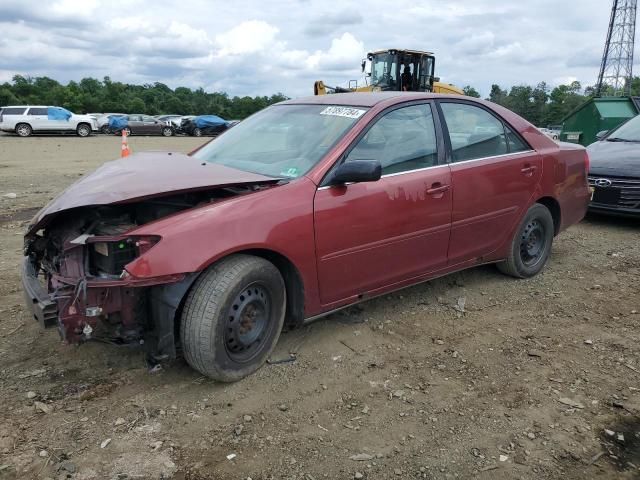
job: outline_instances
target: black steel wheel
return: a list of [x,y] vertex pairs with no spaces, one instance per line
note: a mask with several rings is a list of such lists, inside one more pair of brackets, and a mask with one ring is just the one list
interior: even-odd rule
[[527,212],[517,230],[512,241],[510,254],[508,258],[498,264],[498,268],[504,273],[519,278],[529,278],[540,272],[546,263],[550,254],[554,235],[554,224],[552,215],[544,205],[534,204]]
[[211,266],[196,280],[185,301],[180,326],[180,338],[185,358],[194,369],[216,380],[228,382],[239,380],[260,368],[276,345],[284,321],[286,294],[284,282],[280,273],[275,266],[263,258],[247,255],[232,255]]

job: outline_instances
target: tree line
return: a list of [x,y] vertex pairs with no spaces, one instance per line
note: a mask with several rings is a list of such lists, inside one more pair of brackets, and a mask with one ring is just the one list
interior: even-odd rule
[[[551,125],[559,125],[564,117],[595,94],[595,86],[589,86],[584,89],[579,81],[572,82],[552,88],[545,82],[540,82],[536,86],[522,85],[513,86],[507,90],[496,84],[492,85],[489,95],[486,99],[503,106],[515,112],[537,126],[544,127]],[[631,96],[640,95],[640,77],[634,77],[631,84]],[[467,86],[463,89],[466,95],[480,98],[480,94],[471,86]],[[601,94],[605,96],[612,95],[612,91],[606,90]]]
[[78,82],[72,81],[65,85],[48,77],[32,77],[15,75],[11,82],[0,83],[0,106],[15,105],[50,105],[61,106],[75,113],[112,112],[122,113],[169,114],[191,115],[214,114],[226,119],[242,119],[270,105],[288,99],[281,92],[270,96],[238,96],[230,97],[225,93],[216,92],[210,93],[201,88],[195,90],[184,87],[170,88],[165,84],[157,82],[152,84],[136,85],[113,81],[107,76],[102,81],[92,78],[84,78]]
[[[48,77],[32,77],[15,75],[11,81],[0,84],[0,106],[27,104],[36,104],[61,106],[77,113],[106,112],[160,114],[166,113],[188,115],[216,114],[226,119],[242,119],[272,104],[287,99],[282,93],[266,96],[229,97],[225,92],[205,92],[203,88],[194,89],[179,87],[173,89],[162,83],[136,85],[113,81],[107,76],[102,81],[92,78],[84,78],[78,82],[72,81],[65,85]],[[594,86],[583,89],[580,82],[575,81],[552,88],[545,82],[540,82],[536,86],[518,85],[505,89],[496,84],[492,85],[488,100],[506,107],[538,126],[557,125],[569,113],[595,93]],[[632,95],[640,95],[640,77],[634,77],[631,87]],[[473,86],[465,86],[463,90],[469,96],[480,98],[479,92]]]

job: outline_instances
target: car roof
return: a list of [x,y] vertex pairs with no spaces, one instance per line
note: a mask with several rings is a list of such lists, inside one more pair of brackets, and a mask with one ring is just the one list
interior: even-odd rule
[[45,105],[9,105],[2,107],[3,108],[49,108],[49,106]]
[[[390,103],[399,103],[406,101],[434,98],[461,98],[461,95],[450,95],[416,92],[394,92],[353,92],[313,96],[290,100],[278,103],[278,105],[297,104],[343,105],[348,106],[372,107],[379,103],[390,101]],[[467,99],[470,97],[462,97]]]

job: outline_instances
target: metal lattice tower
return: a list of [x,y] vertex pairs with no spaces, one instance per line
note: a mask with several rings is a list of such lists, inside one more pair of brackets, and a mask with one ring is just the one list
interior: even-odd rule
[[609,26],[596,89],[596,96],[626,96],[630,96],[634,47],[637,0],[613,0],[613,4]]

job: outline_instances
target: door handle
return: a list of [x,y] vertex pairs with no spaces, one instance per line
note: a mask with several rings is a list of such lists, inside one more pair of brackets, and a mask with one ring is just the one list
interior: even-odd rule
[[525,164],[525,166],[521,169],[521,173],[525,176],[527,177],[531,177],[537,169],[537,167],[536,166],[532,166],[529,164]]
[[440,182],[436,182],[431,185],[431,187],[426,190],[426,193],[430,195],[435,195],[442,194],[448,190],[449,190],[450,186],[451,185],[444,185]]

